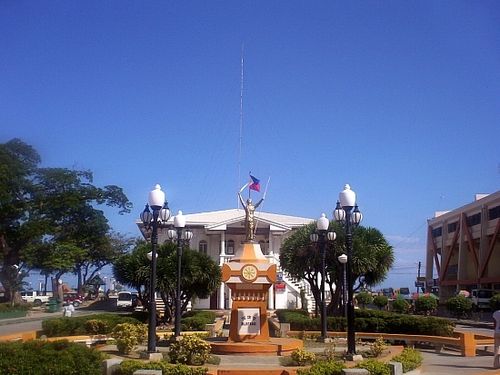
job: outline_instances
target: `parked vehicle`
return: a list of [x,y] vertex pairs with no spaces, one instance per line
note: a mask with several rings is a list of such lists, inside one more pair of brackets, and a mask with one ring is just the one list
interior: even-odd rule
[[394,298],[394,289],[390,287],[388,288],[386,288],[382,289],[382,295],[386,296],[387,298],[392,299]]
[[133,306],[133,301],[134,299],[132,293],[127,291],[123,291],[118,293],[117,301],[116,304],[117,308],[132,308]]
[[48,302],[52,295],[52,293],[47,293],[47,295],[42,295],[42,293],[38,291],[32,290],[30,291],[22,291],[20,292],[22,300],[29,303],[33,303],[35,306],[39,306],[43,304]]
[[500,291],[496,291],[492,289],[472,289],[472,290],[470,294],[471,301],[472,299],[473,307],[476,309],[489,309],[490,307],[490,300],[492,296]]
[[398,298],[401,298],[409,302],[413,301],[412,300],[412,296],[409,288],[405,287],[402,288],[401,287],[397,293],[398,294]]
[[79,307],[83,302],[84,298],[77,293],[75,292],[68,292],[63,294],[63,298],[64,302],[72,304],[75,307]]

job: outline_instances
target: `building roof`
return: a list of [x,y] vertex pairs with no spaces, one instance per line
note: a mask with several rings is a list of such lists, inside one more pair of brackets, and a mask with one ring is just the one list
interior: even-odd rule
[[474,201],[459,207],[452,210],[444,211],[436,211],[434,215],[431,219],[428,219],[428,223],[430,224],[443,221],[457,215],[458,213],[473,211],[479,209],[485,205],[489,205],[496,201],[500,199],[500,190],[490,194],[476,194],[474,197]]
[[[208,230],[226,230],[228,226],[244,226],[245,212],[243,209],[229,209],[224,210],[185,214],[186,222],[186,227],[202,227]],[[260,227],[268,227],[274,230],[288,231],[294,228],[306,225],[315,221],[314,219],[308,218],[257,211],[255,214],[255,219]],[[142,222],[139,220],[135,221],[140,228],[142,228]],[[173,224],[173,216],[169,219],[168,224]]]

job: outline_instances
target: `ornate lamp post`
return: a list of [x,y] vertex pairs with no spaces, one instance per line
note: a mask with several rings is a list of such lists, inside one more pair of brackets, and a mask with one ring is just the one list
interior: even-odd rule
[[182,257],[183,248],[184,242],[189,242],[193,235],[192,231],[188,229],[183,230],[187,221],[180,210],[178,213],[174,218],[174,224],[175,230],[171,228],[168,232],[168,235],[171,240],[177,238],[177,271],[176,288],[175,311],[175,330],[174,337],[177,338],[180,336],[181,320],[181,279]]
[[336,237],[336,232],[327,232],[329,225],[329,221],[324,213],[323,213],[316,223],[317,233],[312,233],[310,237],[311,241],[316,243],[317,241],[319,245],[321,260],[321,291],[321,336],[318,341],[328,342],[327,327],[327,314],[326,303],[325,280],[326,256],[326,239],[328,238],[329,241],[334,241]]
[[342,295],[342,304],[345,310],[345,317],[347,318],[347,291],[346,270],[346,265],[348,258],[346,254],[343,254],[339,256],[338,257],[339,262],[343,265],[343,274]]
[[156,302],[155,298],[156,284],[157,245],[158,241],[158,227],[167,222],[170,217],[170,212],[167,201],[165,199],[165,194],[161,189],[160,185],[156,184],[154,189],[149,194],[148,204],[146,206],[140,217],[144,225],[147,230],[151,229],[151,250],[150,254],[151,265],[150,288],[149,294],[150,298],[148,334],[148,345],[147,349],[148,353],[152,353],[156,352]]
[[348,345],[347,352],[348,355],[356,355],[355,340],[354,317],[353,290],[352,269],[352,226],[357,227],[362,219],[362,215],[356,204],[356,197],[355,192],[351,190],[349,185],[346,184],[343,191],[339,195],[339,200],[334,211],[334,216],[336,220],[344,225],[345,231],[345,243],[347,251],[346,275],[347,289],[347,341]]

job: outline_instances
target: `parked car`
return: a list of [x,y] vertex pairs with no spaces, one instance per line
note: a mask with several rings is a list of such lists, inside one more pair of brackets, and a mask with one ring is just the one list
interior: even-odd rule
[[43,303],[47,303],[52,295],[52,293],[47,293],[47,295],[42,295],[42,293],[38,291],[32,290],[30,291],[22,291],[20,292],[22,300],[29,303],[33,303],[35,306],[39,306],[43,304]]
[[83,302],[84,298],[77,293],[75,292],[68,292],[63,294],[63,299],[65,303],[69,303],[73,305],[75,307],[79,307]]

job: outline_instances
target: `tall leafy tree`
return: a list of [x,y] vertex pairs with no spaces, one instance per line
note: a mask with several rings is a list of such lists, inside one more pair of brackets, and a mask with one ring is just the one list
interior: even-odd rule
[[121,188],[111,185],[100,188],[92,185],[92,172],[70,170],[63,168],[39,168],[40,156],[33,148],[17,138],[0,145],[0,253],[3,267],[0,271],[0,280],[6,290],[7,297],[13,300],[16,289],[11,270],[17,266],[19,270],[40,269],[44,274],[52,273],[58,278],[61,274],[69,271],[80,272],[84,261],[93,262],[92,254],[96,254],[108,244],[109,224],[103,213],[95,207],[101,205],[105,205],[119,208],[119,214],[130,212],[131,205]]
[[[183,251],[181,275],[181,293],[182,311],[186,309],[188,303],[195,298],[207,298],[216,291],[221,281],[221,273],[219,265],[207,255],[186,247]],[[138,243],[133,251],[118,258],[113,267],[115,280],[136,290],[144,307],[148,308],[150,299],[149,293],[150,273],[150,263],[146,255],[150,250],[150,245],[143,241]],[[157,278],[157,289],[165,305],[165,315],[167,320],[171,320],[175,314],[175,307],[177,268],[176,244],[168,242],[158,247]]]
[[[354,283],[354,289],[358,290],[363,286],[373,286],[384,280],[394,261],[394,257],[392,248],[385,239],[381,232],[374,228],[366,228],[361,226],[354,229],[353,238],[352,278]],[[320,306],[321,297],[320,286],[321,260],[319,246],[310,242],[310,234],[315,231],[316,225],[310,224],[299,229],[283,242],[280,254],[280,263],[284,271],[294,278],[306,280],[309,284],[317,306]],[[341,312],[340,305],[341,301],[339,288],[334,287],[342,285],[343,276],[342,267],[337,257],[346,252],[345,245],[345,236],[343,227],[335,222],[330,222],[330,230],[337,232],[337,239],[333,242],[326,242],[326,264],[325,283],[331,294],[332,298],[327,309],[329,313]]]

